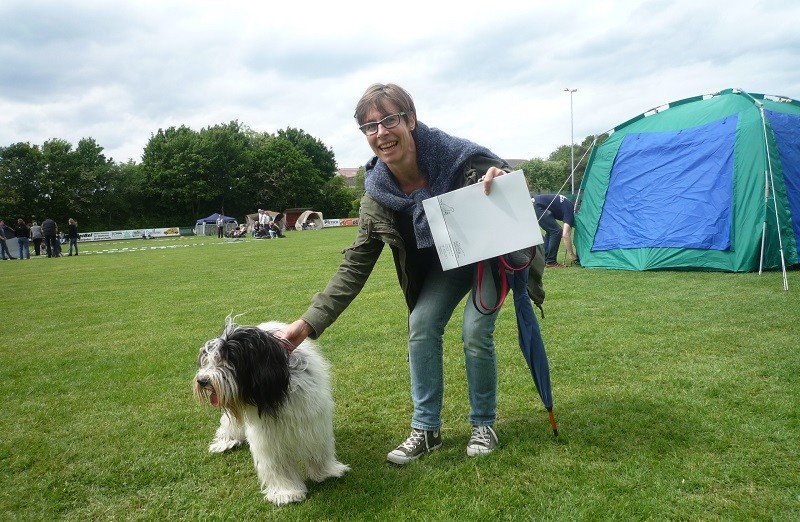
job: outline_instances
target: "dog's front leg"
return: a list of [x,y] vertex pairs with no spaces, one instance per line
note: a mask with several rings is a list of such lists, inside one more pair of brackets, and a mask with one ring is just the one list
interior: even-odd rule
[[209,452],[216,453],[221,453],[227,451],[243,444],[246,440],[245,427],[239,422],[225,409],[221,415],[220,424],[212,441],[209,446]]
[[282,464],[271,459],[257,460],[254,454],[255,463],[265,499],[279,506],[290,503],[303,501],[306,497],[307,489],[302,476],[298,469],[292,465]]

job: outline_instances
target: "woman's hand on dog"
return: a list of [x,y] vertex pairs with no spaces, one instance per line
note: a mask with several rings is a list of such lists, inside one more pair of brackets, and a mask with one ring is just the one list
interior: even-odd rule
[[305,340],[313,331],[310,325],[302,319],[299,319],[288,325],[276,335],[288,342],[285,345],[288,351],[291,352]]

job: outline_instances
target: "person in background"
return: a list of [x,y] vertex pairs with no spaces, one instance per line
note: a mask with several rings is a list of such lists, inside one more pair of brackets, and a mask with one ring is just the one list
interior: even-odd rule
[[69,256],[72,256],[73,245],[75,249],[75,256],[79,255],[78,254],[78,247],[77,243],[79,238],[77,223],[75,219],[69,217],[68,224],[68,231],[67,236],[69,243]]
[[41,252],[41,246],[44,237],[41,226],[36,222],[38,221],[33,221],[30,228],[31,232],[31,239],[34,245],[34,252],[36,256],[39,256]]
[[282,233],[280,228],[274,220],[271,220],[268,226],[269,226],[269,231],[271,238],[281,238],[285,237]]
[[257,222],[253,224],[252,237],[255,238],[259,237],[262,228],[260,223]]
[[14,228],[14,232],[17,239],[19,250],[19,259],[30,259],[30,251],[29,247],[30,229],[23,218],[19,218],[16,227]]
[[[562,238],[563,238],[568,255],[573,263],[578,263],[578,258],[575,253],[572,241],[572,230],[575,225],[573,202],[564,196],[556,194],[540,194],[532,198],[539,224],[545,231],[544,243],[545,255],[545,266],[551,268],[565,268],[564,264],[558,263],[557,258],[558,252]],[[559,225],[557,220],[562,221],[564,226]]]
[[[366,166],[365,193],[362,198],[359,231],[354,243],[346,250],[344,259],[324,290],[314,296],[310,306],[302,316],[279,332],[291,350],[307,337],[317,338],[336,320],[363,288],[386,243],[391,247],[397,275],[408,307],[408,351],[413,409],[410,436],[387,455],[388,462],[404,465],[442,446],[441,419],[444,390],[443,353],[443,333],[456,308],[472,290],[476,264],[443,271],[422,205],[422,199],[446,193],[482,179],[484,193],[488,194],[492,178],[510,171],[506,162],[486,148],[427,126],[418,120],[413,100],[405,90],[394,84],[376,84],[368,88],[356,106],[355,118],[375,156]],[[496,418],[497,373],[494,334],[497,311],[485,315],[467,298],[463,314],[462,335],[470,409],[468,419],[473,428],[465,451],[469,457],[493,452],[499,440],[493,428]]]
[[262,209],[258,209],[259,216],[258,221],[261,226],[260,228],[267,232],[270,221],[271,223],[271,218],[267,211]]
[[4,221],[0,219],[0,253],[2,253],[2,260],[10,259],[16,259],[11,255],[9,250],[7,246],[7,236],[5,230],[6,225]]
[[231,235],[230,237],[235,238],[239,238],[246,237],[247,231],[246,225],[243,223],[237,227],[232,230]]
[[54,220],[50,218],[46,218],[41,225],[46,249],[47,257],[57,257],[59,250],[57,234],[58,233],[57,226]]
[[57,234],[57,240],[55,244],[56,248],[56,251],[53,257],[62,257],[62,247],[67,241],[66,237],[63,231],[59,231]]
[[218,234],[218,238],[224,238],[224,216],[221,214],[219,214],[216,223]]

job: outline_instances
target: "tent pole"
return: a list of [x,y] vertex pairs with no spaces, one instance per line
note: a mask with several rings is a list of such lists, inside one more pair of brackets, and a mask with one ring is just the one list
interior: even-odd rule
[[764,252],[765,247],[766,225],[766,219],[762,224],[762,233],[761,244],[759,264],[759,270],[757,274],[762,275],[763,270]]
[[[765,205],[767,204],[770,192],[772,193],[778,239],[783,281],[783,289],[788,292],[788,283],[787,272],[783,247],[779,216],[777,205],[774,192],[774,177],[771,160],[769,146],[764,105],[759,102],[760,115],[761,117],[768,171],[765,174]],[[762,258],[764,249],[763,244],[764,239],[762,236]],[[765,217],[764,226],[766,225],[766,215]]]

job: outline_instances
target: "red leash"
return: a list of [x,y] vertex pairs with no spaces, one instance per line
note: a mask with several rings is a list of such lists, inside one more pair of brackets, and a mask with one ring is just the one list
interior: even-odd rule
[[[480,308],[475,301],[475,296],[473,293],[473,301],[480,312],[484,314],[483,310],[489,311],[484,315],[489,315],[502,307],[508,291],[508,283],[504,273],[507,271],[515,272],[527,269],[530,265],[536,250],[532,250],[532,254],[522,266],[516,267],[511,264],[508,259],[509,254],[503,255],[493,259],[479,261],[477,267],[477,272],[476,291]],[[486,306],[483,300],[482,292],[485,267],[487,260],[490,265],[489,269],[494,277],[496,286],[499,284],[501,290],[498,294],[497,300],[495,306]],[[496,274],[493,269],[493,262],[496,258],[498,266]]]

